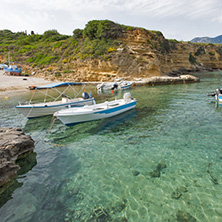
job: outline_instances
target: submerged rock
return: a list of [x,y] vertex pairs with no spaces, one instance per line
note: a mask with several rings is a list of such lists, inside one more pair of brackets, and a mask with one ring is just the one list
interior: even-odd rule
[[132,171],[133,176],[137,176],[141,173],[140,172],[136,170],[132,170]]
[[210,178],[214,185],[218,185],[219,184],[217,178],[211,174],[213,173],[210,172],[210,170],[207,170],[208,175],[209,173]]
[[161,173],[161,172],[165,167],[166,169],[166,164],[161,162],[159,162],[155,169],[151,172],[148,174],[152,177],[160,177]]
[[154,169],[151,173],[150,171],[150,176],[153,177],[160,177],[160,171],[158,169]]
[[188,191],[186,187],[182,186],[177,188],[176,189],[172,194],[171,197],[174,199],[179,199],[182,195],[184,193]]
[[196,222],[197,221],[196,218],[195,218],[190,214],[186,212],[184,212],[180,210],[178,210],[176,217],[177,215],[177,221],[182,222]]
[[110,220],[110,216],[109,215],[103,207],[99,207],[95,209],[94,208],[93,217],[94,219],[99,222],[108,221]]
[[22,130],[19,128],[0,128],[0,187],[9,182],[17,173],[20,167],[16,164],[16,160],[18,159],[22,159],[23,158],[32,152],[33,152],[34,146],[34,140],[29,136],[24,134]]

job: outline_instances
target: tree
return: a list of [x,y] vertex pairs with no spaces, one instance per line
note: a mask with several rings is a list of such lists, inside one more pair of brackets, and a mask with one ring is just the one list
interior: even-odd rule
[[79,29],[75,29],[73,32],[73,35],[75,39],[82,38],[83,36],[83,30]]
[[91,20],[93,21],[89,21],[86,25],[85,29],[83,30],[83,34],[88,37],[88,38],[92,40],[92,39],[96,38],[96,34],[98,27],[100,21],[98,20]]
[[45,39],[52,37],[54,35],[60,35],[58,31],[54,29],[53,30],[49,30],[44,32],[43,37]]
[[104,38],[109,39],[107,38],[115,39],[122,35],[123,27],[121,26],[120,25],[108,20],[103,20],[99,22],[96,34],[96,37],[100,39]]
[[84,30],[83,31],[84,35],[91,39],[91,40],[96,38],[100,39],[104,38],[109,39],[115,39],[120,36],[122,35],[123,27],[120,25],[113,22],[109,20],[93,20],[89,22],[88,22]]

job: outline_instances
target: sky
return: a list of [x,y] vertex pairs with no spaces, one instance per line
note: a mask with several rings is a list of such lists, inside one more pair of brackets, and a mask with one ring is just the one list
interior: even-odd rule
[[161,31],[166,39],[175,39],[179,41],[189,41],[196,37],[215,37],[222,34],[222,0],[37,0],[0,0],[1,9],[0,16],[0,30],[4,29],[8,29],[14,32],[25,31],[29,34],[34,30],[34,33],[43,34],[45,31],[55,29],[61,34],[73,35],[73,30],[78,28],[83,29],[88,22],[92,20],[102,20],[107,19],[120,24],[144,28],[148,30],[152,30]]

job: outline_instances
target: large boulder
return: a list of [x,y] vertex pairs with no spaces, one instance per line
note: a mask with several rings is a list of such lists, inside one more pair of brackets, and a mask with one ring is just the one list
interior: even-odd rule
[[17,159],[20,159],[33,152],[34,146],[34,140],[29,136],[24,134],[24,132],[19,128],[0,128],[0,187],[11,180],[17,173],[20,167],[15,163]]

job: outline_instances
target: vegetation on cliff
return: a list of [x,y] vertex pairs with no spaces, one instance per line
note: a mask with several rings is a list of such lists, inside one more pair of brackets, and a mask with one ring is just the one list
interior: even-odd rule
[[[6,59],[9,51],[13,61],[25,62],[34,66],[40,66],[61,62],[66,63],[76,59],[94,58],[99,57],[104,59],[108,59],[109,52],[110,53],[117,50],[117,48],[124,44],[121,39],[127,31],[132,31],[140,28],[138,28],[121,25],[108,20],[94,20],[88,22],[83,30],[79,29],[75,29],[73,32],[73,36],[62,35],[56,30],[49,30],[44,32],[43,35],[35,34],[33,30],[30,35],[29,35],[24,32],[20,32],[14,33],[9,30],[0,30],[0,54]],[[170,50],[169,42],[163,37],[162,33],[150,31],[150,34],[151,39],[146,39],[150,44],[152,40],[160,38],[159,41],[158,47],[164,51],[169,52]],[[146,29],[140,29],[149,33]]]
[[90,81],[109,81],[115,72],[120,77],[129,77],[144,78],[156,75],[177,73],[186,70],[191,71],[197,68],[210,68],[215,69],[222,68],[221,62],[222,60],[222,49],[221,45],[179,42],[176,40],[171,40],[165,39],[162,33],[158,31],[152,31],[141,28],[121,25],[108,20],[94,20],[88,22],[84,29],[75,29],[72,36],[64,35],[60,34],[57,30],[51,30],[45,31],[42,35],[33,33],[29,34],[22,32],[14,33],[9,30],[0,30],[0,62],[6,61],[9,53],[12,61],[17,61],[22,64],[22,68],[27,67],[27,73],[38,70],[43,70],[45,78],[50,76],[54,78],[61,78],[61,80]]

